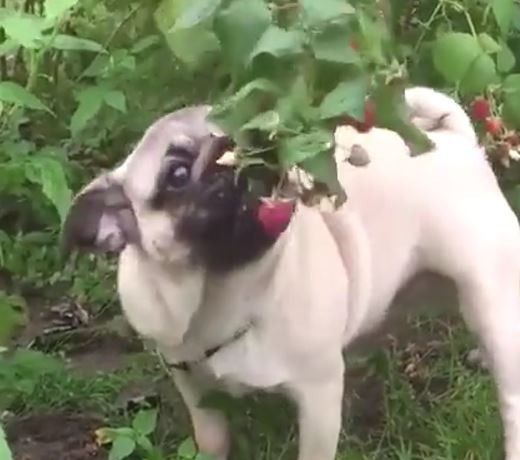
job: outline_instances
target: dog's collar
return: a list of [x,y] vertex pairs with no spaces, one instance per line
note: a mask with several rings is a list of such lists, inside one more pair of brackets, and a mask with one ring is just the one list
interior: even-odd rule
[[195,364],[198,364],[210,358],[227,346],[228,346],[237,341],[241,338],[250,330],[253,325],[252,320],[245,325],[239,329],[228,339],[222,343],[203,352],[203,356],[198,359],[189,361],[183,361],[176,363],[167,362],[167,367],[187,372],[189,371],[191,366]]

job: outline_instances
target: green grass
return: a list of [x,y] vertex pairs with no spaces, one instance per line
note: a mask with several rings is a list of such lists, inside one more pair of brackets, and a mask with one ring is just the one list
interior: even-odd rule
[[[348,360],[347,387],[349,413],[345,417],[338,456],[340,460],[396,459],[401,460],[447,460],[496,459],[501,457],[502,437],[495,392],[490,376],[486,372],[467,366],[465,356],[474,343],[462,327],[439,320],[428,320],[415,324],[409,336],[361,358],[352,357]],[[150,372],[149,362],[134,364],[131,368],[117,373],[85,376],[70,372],[61,366],[51,367],[26,387],[15,385],[10,394],[11,409],[22,412],[72,408],[76,411],[96,410],[104,415],[113,427],[128,423],[131,416],[117,413],[114,402],[122,388]],[[225,407],[231,418],[235,443],[234,458],[264,460],[295,459],[297,441],[294,408],[279,395],[256,395],[241,401],[218,397],[217,402]],[[191,433],[185,410],[169,382],[162,380],[159,389],[161,393],[160,422],[153,441],[165,452],[173,453],[181,440]]]

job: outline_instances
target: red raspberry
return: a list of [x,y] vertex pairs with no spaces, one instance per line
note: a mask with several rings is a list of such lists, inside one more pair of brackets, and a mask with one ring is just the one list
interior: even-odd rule
[[486,99],[482,98],[478,98],[473,101],[471,106],[471,110],[472,116],[475,120],[479,121],[483,121],[491,115],[490,104]]
[[265,232],[270,236],[275,238],[279,236],[287,229],[294,211],[294,203],[291,201],[262,201],[257,211],[257,217]]
[[503,127],[501,119],[493,117],[490,117],[486,118],[485,123],[486,131],[493,136],[498,136],[501,132]]

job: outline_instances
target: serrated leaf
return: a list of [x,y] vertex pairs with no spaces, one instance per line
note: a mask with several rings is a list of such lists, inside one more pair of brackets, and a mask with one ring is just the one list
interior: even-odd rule
[[99,87],[86,87],[77,94],[77,99],[79,102],[78,106],[71,118],[70,129],[73,136],[75,136],[87,126],[88,122],[94,118],[100,110],[104,101],[104,91]]
[[109,460],[122,460],[130,456],[134,452],[136,445],[135,441],[131,438],[124,436],[118,436],[114,441],[111,448],[109,455]]
[[45,17],[51,19],[55,19],[60,17],[79,2],[79,0],[45,0]]
[[26,108],[37,110],[44,110],[52,114],[52,112],[41,100],[17,83],[9,81],[0,82],[0,101],[20,106]]
[[62,222],[63,222],[69,209],[72,198],[72,193],[68,185],[66,174],[62,164],[56,159],[42,154],[30,158],[28,166],[33,172],[29,177],[34,182],[38,183],[41,187],[43,193],[52,204],[58,213]]
[[271,23],[271,14],[266,3],[262,0],[234,0],[229,6],[216,17],[214,30],[222,46],[223,54],[224,59],[230,64],[232,69],[236,73],[246,66],[249,57],[255,46]]
[[322,0],[318,1],[314,0],[300,0],[301,10],[303,19],[306,24],[312,27],[316,27],[343,18],[356,12],[350,4],[343,0]]
[[494,61],[489,55],[482,54],[472,63],[466,75],[462,80],[460,84],[460,89],[463,94],[467,96],[475,95],[483,92],[488,85],[497,82],[498,78]]
[[434,44],[433,53],[435,68],[443,75],[445,79],[452,83],[458,83],[467,73],[471,65],[483,52],[477,39],[473,36],[469,34],[457,32],[450,32],[439,37]]
[[491,4],[493,13],[496,21],[500,29],[501,33],[505,36],[509,31],[513,18],[515,5],[514,0],[492,0]]
[[121,91],[117,90],[107,90],[103,95],[104,100],[107,105],[119,111],[124,113],[127,111],[126,102],[126,98],[125,94]]
[[410,121],[404,95],[404,83],[398,79],[388,84],[380,84],[375,90],[371,96],[376,110],[376,118],[377,126],[397,132],[404,140],[414,155],[426,152],[431,150],[433,146],[429,138]]
[[177,451],[177,455],[179,456],[181,460],[192,460],[196,456],[197,452],[195,444],[191,437],[184,440],[180,445]]
[[242,126],[241,131],[252,130],[256,130],[265,131],[269,132],[276,131],[280,124],[280,117],[278,113],[274,110],[270,110],[259,114]]
[[8,38],[20,45],[26,48],[37,49],[42,46],[43,31],[45,28],[45,24],[42,18],[32,15],[15,12],[3,18],[0,22],[0,26],[2,26]]
[[158,411],[156,410],[141,410],[135,417],[132,423],[133,428],[139,433],[146,436],[150,434],[154,431],[156,427]]
[[478,36],[478,40],[480,44],[480,45],[485,52],[489,54],[494,54],[500,51],[501,47],[489,34],[485,33],[480,33]]
[[281,140],[278,152],[279,161],[284,167],[288,168],[312,157],[331,150],[334,144],[333,134],[325,130],[317,128],[309,132],[300,134]]
[[351,116],[359,120],[363,119],[367,89],[367,84],[363,78],[339,83],[337,87],[324,97],[319,109],[321,119],[327,119],[347,115]]
[[283,29],[277,26],[272,25],[263,33],[252,52],[249,58],[251,62],[256,57],[263,54],[269,54],[277,58],[301,53],[303,50],[304,37],[299,31]]
[[52,41],[50,45],[53,48],[61,50],[72,51],[89,51],[101,53],[106,51],[102,45],[92,40],[87,39],[64,34],[58,34]]
[[188,3],[187,3],[179,17],[175,22],[172,31],[175,31],[185,29],[189,29],[202,24],[216,13],[222,2],[222,0],[192,0]]
[[348,45],[348,34],[344,27],[333,26],[314,36],[312,40],[312,49],[317,60],[343,64],[356,64],[360,62],[360,58],[358,53]]

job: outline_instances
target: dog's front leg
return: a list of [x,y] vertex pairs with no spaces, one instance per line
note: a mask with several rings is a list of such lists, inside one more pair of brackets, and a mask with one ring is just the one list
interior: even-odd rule
[[341,372],[326,380],[321,380],[298,382],[292,387],[293,395],[297,403],[299,412],[299,451],[298,460],[334,460],[341,428],[343,385],[343,366]]
[[226,460],[228,456],[230,448],[230,438],[228,422],[224,415],[220,412],[215,410],[198,407],[203,395],[203,390],[189,372],[174,370],[173,375],[174,381],[188,409],[191,419],[193,427],[195,440],[199,450],[203,453],[211,456],[218,460]]

